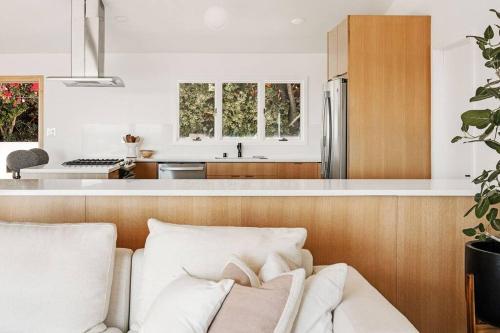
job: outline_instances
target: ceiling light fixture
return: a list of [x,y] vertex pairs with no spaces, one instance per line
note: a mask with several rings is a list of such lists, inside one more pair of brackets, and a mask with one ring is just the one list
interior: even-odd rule
[[299,25],[304,23],[306,21],[302,18],[295,18],[291,20],[291,23],[295,25]]
[[227,21],[227,12],[224,8],[216,6],[214,6],[207,9],[204,14],[204,22],[206,26],[215,31],[219,31],[225,28]]

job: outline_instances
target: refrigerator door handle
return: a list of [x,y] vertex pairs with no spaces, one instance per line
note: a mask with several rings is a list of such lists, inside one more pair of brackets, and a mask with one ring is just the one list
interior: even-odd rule
[[324,116],[325,117],[324,122],[325,126],[324,131],[324,140],[325,138],[324,153],[325,158],[324,161],[324,178],[328,179],[331,178],[331,169],[332,147],[332,97],[330,91],[326,93],[325,104],[326,104]]
[[322,121],[323,125],[321,143],[321,178],[327,178],[326,168],[327,162],[327,156],[326,152],[327,142],[327,133],[326,135],[327,127],[327,112],[329,99],[328,98],[328,93],[326,90],[324,93],[323,100]]

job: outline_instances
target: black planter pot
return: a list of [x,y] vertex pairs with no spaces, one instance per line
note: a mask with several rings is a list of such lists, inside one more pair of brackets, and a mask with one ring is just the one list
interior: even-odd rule
[[474,274],[474,284],[476,311],[476,317],[480,320],[494,326],[500,327],[500,243],[495,241],[473,241],[467,243],[465,249],[465,268],[466,274]]

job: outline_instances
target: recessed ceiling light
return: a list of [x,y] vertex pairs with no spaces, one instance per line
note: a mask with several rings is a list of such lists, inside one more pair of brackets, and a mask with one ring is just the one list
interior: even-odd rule
[[291,20],[291,23],[295,25],[299,25],[305,22],[306,21],[302,18],[295,18]]
[[115,15],[114,20],[119,23],[123,23],[129,20],[128,19],[126,16],[116,16]]
[[224,8],[216,6],[214,6],[207,9],[204,14],[204,23],[211,29],[215,31],[219,31],[225,28],[227,21],[227,12]]

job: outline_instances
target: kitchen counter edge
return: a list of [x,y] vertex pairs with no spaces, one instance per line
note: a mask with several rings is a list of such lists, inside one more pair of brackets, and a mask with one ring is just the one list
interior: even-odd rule
[[316,197],[327,196],[472,196],[476,193],[477,188],[468,181],[460,180],[93,180],[61,180],[47,179],[45,180],[0,180],[0,196],[237,196],[280,196],[284,197],[293,196],[312,196]]

